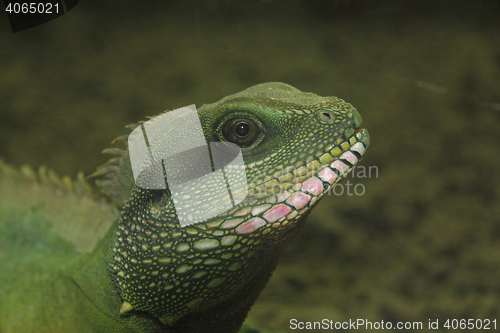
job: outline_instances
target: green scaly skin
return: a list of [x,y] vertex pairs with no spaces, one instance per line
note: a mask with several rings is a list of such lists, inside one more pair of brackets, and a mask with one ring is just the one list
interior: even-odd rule
[[[171,198],[166,191],[144,189],[134,186],[127,152],[112,150],[119,156],[95,173],[106,178],[99,182],[104,191],[117,203],[126,201],[118,221],[112,224],[106,236],[88,253],[82,254],[72,248],[71,243],[60,239],[60,231],[53,231],[49,226],[37,234],[58,243],[62,253],[53,254],[47,268],[37,283],[24,291],[38,299],[37,303],[23,302],[31,306],[30,318],[37,319],[37,325],[26,325],[24,332],[154,332],[213,333],[238,332],[250,308],[269,279],[284,249],[303,224],[306,216],[329,187],[340,181],[362,156],[369,143],[368,131],[359,128],[361,117],[353,106],[335,97],[325,97],[303,92],[283,83],[265,83],[227,97],[216,103],[202,106],[198,111],[207,142],[234,142],[242,148],[248,185],[247,198],[229,211],[204,221],[184,227],[179,225]],[[8,313],[0,321],[0,332],[13,332],[22,315],[17,306],[12,311],[4,301],[0,307]],[[235,134],[236,127],[243,122],[250,130],[242,136]],[[23,288],[23,283],[11,281],[18,296]],[[6,213],[1,213],[0,225],[5,224]],[[202,189],[210,194],[210,185]],[[9,302],[20,301],[16,295]],[[0,251],[0,264],[5,260]],[[64,258],[55,263],[53,257]]]

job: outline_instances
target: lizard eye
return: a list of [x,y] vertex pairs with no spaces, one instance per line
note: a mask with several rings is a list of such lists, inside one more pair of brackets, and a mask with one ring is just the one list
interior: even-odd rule
[[241,122],[236,125],[235,132],[238,136],[243,137],[247,136],[249,134],[250,128],[248,124]]
[[239,118],[235,119],[232,119],[226,122],[223,127],[223,135],[228,141],[236,144],[241,147],[247,147],[251,145],[256,141],[260,134],[260,130],[257,124],[253,120],[245,118]]

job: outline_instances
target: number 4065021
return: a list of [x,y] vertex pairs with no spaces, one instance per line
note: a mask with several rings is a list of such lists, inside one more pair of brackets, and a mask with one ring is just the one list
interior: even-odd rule
[[497,319],[492,320],[488,319],[475,319],[477,320],[471,319],[448,319],[443,326],[444,328],[451,329],[467,329],[476,330],[480,329],[489,330],[489,329],[496,330],[497,326]]
[[9,2],[6,8],[6,12],[10,14],[29,14],[27,13],[36,14],[59,14],[59,3],[37,3],[33,2],[31,3],[27,3]]

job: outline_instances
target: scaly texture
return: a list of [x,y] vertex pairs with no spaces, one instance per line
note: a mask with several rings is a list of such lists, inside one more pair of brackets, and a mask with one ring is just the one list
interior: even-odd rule
[[[129,200],[124,207],[119,224],[118,239],[113,249],[114,255],[111,266],[127,310],[144,311],[166,322],[170,331],[190,330],[209,332],[233,332],[237,330],[253,302],[273,271],[283,250],[302,223],[305,215],[314,205],[328,187],[339,181],[364,153],[368,140],[367,131],[355,131],[361,122],[360,116],[351,105],[335,97],[322,98],[313,94],[301,92],[287,85],[276,83],[255,86],[238,94],[227,97],[217,103],[201,107],[199,114],[207,141],[232,142],[242,147],[249,189],[246,199],[232,210],[197,224],[181,227],[177,219],[173,201],[166,191],[153,191],[135,187]],[[213,193],[211,184],[199,183],[199,188],[208,199]],[[249,131],[244,137],[235,134],[244,123]]]
[[[234,208],[204,221],[181,227],[170,192],[165,190],[149,190],[134,186],[127,151],[107,150],[118,156],[97,171],[102,189],[118,204],[125,202],[119,220],[112,225],[107,235],[90,254],[79,256],[68,250],[63,252],[68,257],[59,271],[51,266],[52,276],[44,277],[39,297],[44,299],[42,312],[51,315],[36,314],[42,319],[38,331],[75,332],[155,332],[214,333],[237,332],[258,295],[274,270],[285,247],[303,224],[307,214],[329,188],[344,178],[349,170],[358,163],[369,143],[368,131],[359,128],[361,117],[353,106],[336,97],[321,97],[311,93],[304,93],[288,85],[280,83],[265,83],[200,108],[199,115],[207,142],[235,143],[242,148],[248,187],[247,197]],[[200,183],[201,197],[209,204],[215,204],[211,183]],[[0,331],[11,332],[12,323],[1,327]]]

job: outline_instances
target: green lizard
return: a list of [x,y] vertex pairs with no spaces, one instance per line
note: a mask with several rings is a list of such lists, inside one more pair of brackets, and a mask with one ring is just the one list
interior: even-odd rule
[[[306,216],[329,187],[339,182],[360,160],[369,144],[368,131],[359,128],[362,118],[352,105],[336,97],[325,97],[303,92],[283,83],[267,83],[255,86],[200,108],[198,112],[207,142],[233,143],[241,147],[248,186],[246,198],[232,209],[196,224],[181,226],[175,214],[174,204],[169,190],[151,190],[135,186],[128,152],[116,149],[107,150],[117,156],[95,173],[102,178],[98,183],[106,194],[122,208],[118,219],[116,210],[101,201],[91,199],[82,176],[75,182],[60,178],[42,168],[37,176],[26,166],[19,172],[0,163],[0,332],[158,332],[211,333],[238,332],[249,310],[270,277],[285,247],[303,224]],[[210,194],[211,187],[200,184]]]

